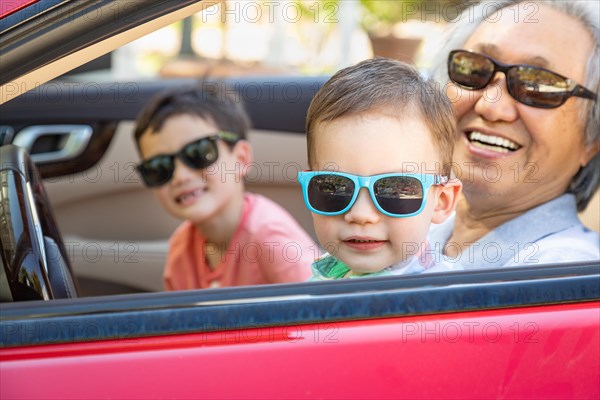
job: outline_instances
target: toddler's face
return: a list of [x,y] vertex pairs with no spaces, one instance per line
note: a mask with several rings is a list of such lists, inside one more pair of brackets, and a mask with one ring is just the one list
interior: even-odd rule
[[[416,118],[406,117],[404,121],[381,115],[343,117],[326,123],[318,124],[314,133],[314,161],[313,170],[334,169],[341,172],[365,176],[388,173],[438,173],[441,162],[426,125]],[[366,188],[362,188],[352,208],[344,214],[336,216],[325,216],[313,213],[314,226],[321,245],[355,272],[366,273],[378,271],[407,259],[415,254],[415,249],[420,249],[426,237],[434,212],[440,186],[431,186],[424,210],[416,216],[405,218],[390,217],[380,213],[374,204]]]
[[[195,224],[203,224],[222,212],[226,212],[227,207],[232,206],[232,199],[243,193],[242,176],[243,167],[238,156],[237,145],[232,151],[221,139],[217,143],[219,153],[217,161],[205,169],[194,169],[186,165],[177,157],[175,163],[175,170],[171,179],[165,184],[153,189],[162,206],[172,215],[183,220],[189,220]],[[140,147],[143,158],[148,159],[160,154],[173,154],[190,142],[213,135],[219,131],[213,124],[197,116],[183,114],[170,117],[165,121],[160,132],[156,133],[147,131],[140,137]]]

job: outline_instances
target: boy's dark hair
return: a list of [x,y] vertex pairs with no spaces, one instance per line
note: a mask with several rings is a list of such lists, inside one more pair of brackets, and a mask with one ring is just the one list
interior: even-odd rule
[[441,173],[446,174],[450,173],[453,148],[457,133],[455,117],[450,103],[446,96],[436,87],[434,82],[423,79],[415,68],[400,61],[380,57],[363,61],[339,71],[317,92],[308,109],[306,124],[309,166],[313,166],[314,146],[314,132],[317,124],[330,121],[345,116],[377,113],[399,119],[406,117],[421,117],[426,125],[432,133],[432,140],[439,150],[443,165]]
[[[187,86],[163,91],[151,98],[138,115],[134,135],[138,150],[141,136],[148,130],[154,133],[159,132],[168,118],[179,115],[194,115],[214,124],[217,129],[239,135],[241,139],[245,139],[250,126],[250,121],[240,101],[222,90],[223,83],[211,83],[205,82],[195,86]],[[232,148],[234,143],[226,142]]]

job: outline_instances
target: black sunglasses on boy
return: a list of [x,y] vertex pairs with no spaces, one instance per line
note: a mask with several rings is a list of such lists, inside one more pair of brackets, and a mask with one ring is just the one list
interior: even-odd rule
[[216,162],[219,156],[217,141],[222,140],[227,142],[233,144],[240,140],[240,136],[234,133],[226,132],[221,132],[196,140],[185,145],[177,152],[170,154],[161,154],[142,161],[136,168],[144,183],[148,187],[158,187],[168,182],[172,177],[175,170],[175,158],[179,158],[184,164],[191,168],[198,169],[206,168]]
[[540,108],[555,108],[560,106],[572,96],[593,100],[597,100],[597,94],[582,86],[570,79],[547,69],[525,64],[507,64],[501,63],[486,55],[466,50],[452,50],[448,58],[448,72],[450,80],[459,86],[469,90],[476,90],[485,88],[491,81],[497,72],[503,72],[506,77],[508,92],[515,100],[530,106]]

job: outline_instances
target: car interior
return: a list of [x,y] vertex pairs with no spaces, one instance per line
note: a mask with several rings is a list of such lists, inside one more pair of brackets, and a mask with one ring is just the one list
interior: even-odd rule
[[[12,119],[4,125],[16,131],[9,142],[28,150],[44,177],[44,185],[70,260],[84,295],[154,291],[162,291],[162,274],[170,235],[180,222],[167,214],[158,203],[151,191],[143,186],[134,168],[139,158],[133,137],[134,119],[143,103],[155,92],[169,86],[194,83],[181,81],[165,82],[146,86],[140,85],[136,100],[126,111],[128,115],[110,123],[91,119],[83,123],[80,116],[73,118],[72,113],[64,112],[62,119],[39,103],[38,123],[22,127],[16,122],[22,117],[31,120],[31,101],[24,107],[9,107]],[[276,84],[283,89],[294,86],[304,97],[293,103],[288,103],[279,91],[269,98],[266,91],[258,94],[262,99],[249,104],[247,108],[254,124],[248,138],[254,149],[254,160],[248,171],[247,190],[265,195],[279,203],[295,217],[307,232],[314,236],[310,214],[304,205],[296,176],[299,170],[306,169],[306,145],[301,122],[313,92],[308,86],[325,79],[306,80],[280,77]],[[222,84],[240,87],[242,96],[247,85],[260,86],[260,79],[271,85],[276,81],[271,77],[232,79]],[[102,105],[108,109],[120,105]],[[90,165],[81,171],[79,165]],[[98,107],[98,103],[92,103],[89,107]]]
[[[24,87],[34,89],[0,106],[0,145],[14,144],[26,150],[39,170],[56,225],[64,246],[62,254],[70,263],[79,286],[79,296],[90,296],[163,290],[162,273],[168,248],[168,238],[180,222],[169,216],[161,207],[150,191],[143,187],[134,168],[139,159],[133,137],[136,115],[147,100],[155,93],[167,87],[199,83],[194,79],[157,79],[149,81],[100,83],[80,81],[72,75],[60,75],[71,69],[66,56],[48,72],[42,71],[26,80]],[[248,138],[254,150],[253,167],[247,178],[247,190],[262,194],[283,206],[315,240],[311,217],[304,204],[296,177],[298,171],[306,168],[306,142],[304,134],[304,119],[308,105],[317,88],[326,81],[327,76],[271,76],[231,77],[212,81],[226,86],[240,96],[251,118],[253,127]],[[581,218],[590,229],[600,230],[600,197],[598,192]],[[152,29],[148,24],[138,26],[136,33],[127,34],[138,36]],[[42,86],[34,83],[54,76],[58,78]],[[5,276],[0,278],[3,293],[7,294]],[[93,49],[82,58],[92,60]],[[118,34],[118,42],[125,43],[128,39]],[[175,13],[168,18],[182,18]],[[163,25],[169,21],[155,22]]]
[[[27,149],[45,178],[43,183],[70,261],[82,296],[86,296],[163,290],[162,275],[168,247],[168,238],[180,222],[166,213],[150,191],[143,186],[134,168],[139,159],[133,136],[134,120],[138,110],[153,93],[171,85],[189,84],[194,82],[177,80],[138,86],[135,102],[125,110],[121,109],[119,119],[108,122],[98,120],[72,117],[72,113],[63,113],[63,117],[56,116],[56,107],[33,103],[40,110],[33,124],[24,126],[21,118],[31,119],[31,101],[24,106],[7,104],[12,120],[3,121],[6,130],[14,131],[11,142]],[[271,98],[263,92],[261,101],[247,102],[247,108],[254,124],[248,138],[254,149],[254,161],[247,177],[247,190],[265,195],[283,206],[316,241],[311,216],[304,204],[299,186],[296,181],[296,172],[306,168],[306,144],[301,121],[306,112],[314,83],[322,84],[326,78],[300,79],[279,78],[277,82],[280,89],[294,85],[306,95],[301,100],[291,103],[278,93]],[[225,84],[240,88],[240,95],[247,94],[246,85],[274,84],[274,77],[258,78],[230,78]],[[598,195],[582,216],[593,230],[598,222]],[[103,105],[103,112],[116,113],[118,105]],[[88,107],[98,107],[100,103],[91,103]],[[81,165],[89,166],[81,171]]]

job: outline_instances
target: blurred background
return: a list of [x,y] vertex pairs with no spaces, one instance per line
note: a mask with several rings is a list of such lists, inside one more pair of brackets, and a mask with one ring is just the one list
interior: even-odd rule
[[205,11],[146,36],[123,47],[104,57],[74,71],[71,75],[95,70],[94,79],[121,80],[139,80],[144,78],[201,77],[207,76],[218,77],[248,75],[330,75],[341,68],[378,55],[394,58],[413,63],[424,72],[428,70],[440,46],[444,27],[459,15],[460,11],[477,3],[472,1],[458,0],[229,0],[216,2]]

